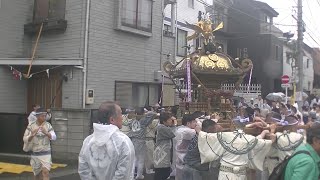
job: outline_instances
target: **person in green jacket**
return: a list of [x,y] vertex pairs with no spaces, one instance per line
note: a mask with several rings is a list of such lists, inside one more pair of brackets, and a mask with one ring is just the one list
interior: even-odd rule
[[285,180],[318,180],[319,176],[320,150],[320,123],[313,123],[309,129],[307,131],[307,143],[305,144],[300,145],[295,151],[295,153],[299,151],[307,151],[311,154],[310,155],[303,153],[297,155],[290,159],[285,170]]

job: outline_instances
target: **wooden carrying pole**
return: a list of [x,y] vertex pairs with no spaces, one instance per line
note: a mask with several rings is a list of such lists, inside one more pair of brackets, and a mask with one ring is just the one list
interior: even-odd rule
[[33,48],[32,57],[31,57],[28,71],[27,76],[28,78],[30,75],[31,69],[34,58],[38,44],[42,31],[43,27],[43,22],[40,27],[38,35],[36,41],[35,46]]
[[[299,129],[305,129],[305,130],[311,127],[309,126],[311,125],[303,125],[287,126],[280,126],[278,125],[276,129],[276,132],[283,132],[285,130],[289,130],[287,131],[293,132],[297,131]],[[251,127],[245,127],[244,130],[245,133],[248,134],[256,136],[260,134],[263,130],[269,130],[269,131],[271,130],[270,127],[259,128]]]

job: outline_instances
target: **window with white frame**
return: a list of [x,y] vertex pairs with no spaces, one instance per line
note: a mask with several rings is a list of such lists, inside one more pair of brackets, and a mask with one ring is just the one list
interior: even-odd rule
[[275,47],[275,60],[278,61],[280,60],[280,48],[277,44]]
[[286,63],[289,64],[290,64],[291,54],[290,52],[286,52]]
[[183,47],[186,46],[187,46],[187,31],[186,31],[179,29],[178,28],[177,35],[177,56],[185,56],[187,52],[187,48]]
[[163,33],[164,36],[172,37],[175,35],[173,33],[170,25],[164,24],[164,28]]
[[121,106],[122,107],[126,108],[131,107],[135,108],[140,107],[151,106],[159,102],[160,94],[160,85],[158,84],[145,83],[127,82],[116,81],[115,86],[115,100],[119,102]]
[[267,15],[265,15],[265,22],[267,23],[271,23],[271,17]]
[[151,32],[152,30],[152,11],[153,1],[151,0],[123,0],[122,7],[121,25],[137,29],[144,31]]

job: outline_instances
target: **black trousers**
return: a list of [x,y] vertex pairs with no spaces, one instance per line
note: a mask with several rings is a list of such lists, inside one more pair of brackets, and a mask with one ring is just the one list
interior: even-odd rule
[[154,180],[166,180],[170,175],[170,169],[171,171],[170,167],[166,168],[155,168]]

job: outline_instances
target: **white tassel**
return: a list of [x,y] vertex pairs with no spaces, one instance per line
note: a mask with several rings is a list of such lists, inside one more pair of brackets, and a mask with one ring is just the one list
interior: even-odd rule
[[46,69],[46,72],[49,79],[49,69]]

